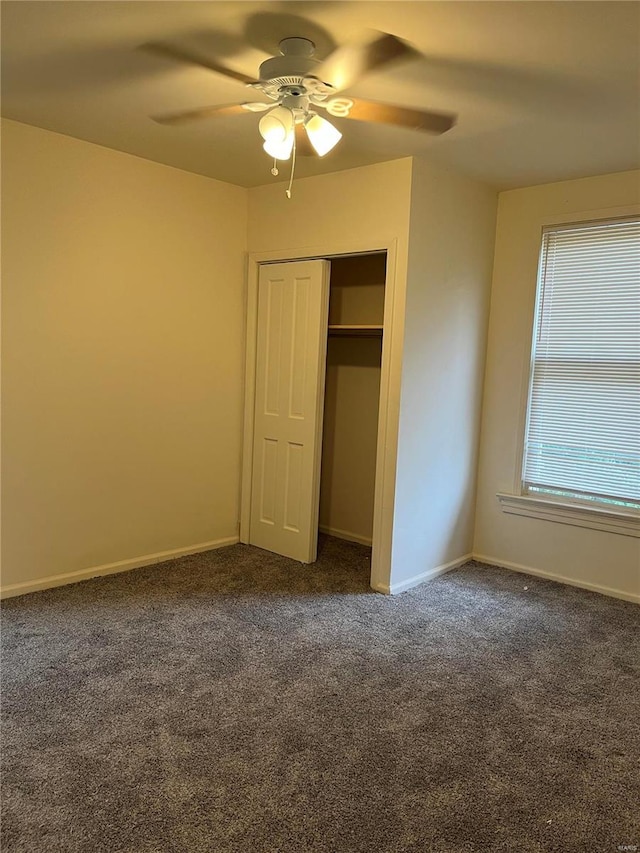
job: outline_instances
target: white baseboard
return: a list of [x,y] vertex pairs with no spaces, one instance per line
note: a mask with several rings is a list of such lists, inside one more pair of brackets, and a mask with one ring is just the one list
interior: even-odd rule
[[372,539],[369,537],[364,537],[358,534],[338,529],[328,527],[320,525],[319,530],[320,532],[340,539],[353,542],[371,547],[372,543]]
[[467,554],[450,562],[413,576],[401,582],[389,585],[383,584],[376,584],[373,588],[379,592],[393,595],[398,594],[445,573],[461,566],[472,558],[472,554]]
[[640,593],[630,593],[601,585],[575,579],[515,563],[487,555],[473,554],[472,559],[476,561],[530,575],[547,579],[628,601],[640,604]]
[[171,550],[159,552],[113,563],[96,566],[73,572],[49,576],[30,581],[0,587],[0,598],[14,597],[36,591],[74,583],[95,577],[127,571],[189,555],[219,548],[238,543],[238,535]]

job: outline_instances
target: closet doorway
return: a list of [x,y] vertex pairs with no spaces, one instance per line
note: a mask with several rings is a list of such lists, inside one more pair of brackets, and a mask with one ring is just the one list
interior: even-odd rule
[[[394,486],[384,474],[395,465],[395,434],[389,422],[389,373],[391,349],[389,322],[393,315],[393,258],[389,246],[376,250],[315,258],[313,263],[254,260],[254,273],[249,282],[244,451],[240,540],[310,564],[316,560],[318,531],[372,547],[372,586],[383,589],[389,572],[392,515],[382,498]],[[292,396],[308,401],[305,410],[291,408]],[[310,342],[302,359],[300,342],[303,337]],[[303,279],[319,275],[310,287]],[[322,324],[316,341],[316,322]],[[273,405],[276,392],[281,404]]]
[[333,259],[331,263],[328,332],[323,421],[319,514],[319,528],[322,533],[372,546],[383,333],[386,255],[381,253]]

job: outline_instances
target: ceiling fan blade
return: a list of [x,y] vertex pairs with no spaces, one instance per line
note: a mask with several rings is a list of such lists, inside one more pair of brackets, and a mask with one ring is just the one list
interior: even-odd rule
[[226,67],[212,60],[199,57],[192,54],[187,51],[161,43],[151,43],[143,44],[140,49],[171,60],[183,63],[199,66],[236,80],[247,85],[251,85],[259,81],[242,73]]
[[314,75],[323,81],[330,84],[337,90],[347,89],[362,75],[395,61],[419,56],[418,52],[406,42],[390,34],[381,33],[379,37],[368,43],[347,45],[340,47],[335,51],[314,71]]
[[[227,104],[204,107],[177,113],[152,116],[153,120],[161,124],[176,125],[196,120],[211,118],[217,116],[222,116],[248,114],[259,111],[256,104]],[[266,110],[273,104],[264,104]]]
[[346,117],[360,121],[389,124],[441,135],[455,125],[457,119],[454,115],[414,109],[359,99],[353,99],[353,105]]
[[300,156],[312,156],[316,155],[315,150],[311,144],[303,124],[295,124],[295,132],[296,154]]

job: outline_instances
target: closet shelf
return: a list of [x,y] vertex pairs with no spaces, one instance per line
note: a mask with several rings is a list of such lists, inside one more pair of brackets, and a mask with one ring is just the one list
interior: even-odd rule
[[373,336],[371,337],[381,336],[383,332],[383,325],[342,324],[338,325],[333,324],[329,324],[328,329],[329,335],[352,336]]

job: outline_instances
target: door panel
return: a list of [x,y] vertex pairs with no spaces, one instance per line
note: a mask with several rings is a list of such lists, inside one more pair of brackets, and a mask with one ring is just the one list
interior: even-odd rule
[[282,331],[284,300],[284,281],[280,279],[274,279],[266,282],[264,286],[266,290],[265,297],[266,305],[265,310],[267,315],[263,330],[264,340],[262,344],[264,355],[264,402],[265,414],[278,415],[280,402],[280,387],[282,344]]
[[261,523],[275,525],[276,509],[276,473],[278,441],[271,439],[263,439],[263,456],[262,460],[260,509],[259,513]]
[[303,496],[303,476],[305,447],[301,444],[288,442],[287,447],[287,456],[284,503],[284,525],[285,529],[296,533],[300,533],[300,502]]
[[320,460],[328,313],[329,279],[330,264],[326,261],[305,261],[261,266],[258,289],[257,359],[250,534],[249,543],[303,562],[312,562],[316,559]]

